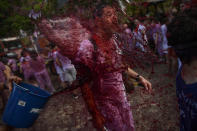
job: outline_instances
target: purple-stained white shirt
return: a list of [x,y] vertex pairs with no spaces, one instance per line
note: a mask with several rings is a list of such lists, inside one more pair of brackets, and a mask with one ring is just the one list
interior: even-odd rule
[[18,70],[17,63],[15,59],[9,59],[8,61],[8,65],[11,65],[12,72],[13,70],[14,72]]

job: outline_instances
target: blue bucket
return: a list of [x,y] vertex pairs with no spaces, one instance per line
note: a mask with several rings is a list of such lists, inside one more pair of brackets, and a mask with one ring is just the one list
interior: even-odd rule
[[3,115],[3,121],[7,124],[14,127],[19,128],[27,128],[31,126],[33,126],[32,125],[39,115],[40,112],[43,107],[48,100],[48,99],[51,94],[39,88],[29,84],[24,83],[20,83],[18,86],[16,83],[13,83],[13,89],[6,106]]

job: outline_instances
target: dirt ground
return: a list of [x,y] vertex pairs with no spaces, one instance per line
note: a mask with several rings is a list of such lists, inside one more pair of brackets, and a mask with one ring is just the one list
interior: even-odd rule
[[[137,86],[133,91],[129,91],[127,94],[128,99],[131,105],[131,109],[133,113],[135,124],[136,131],[179,131],[179,119],[178,106],[176,97],[175,80],[176,75],[170,76],[166,76],[165,74],[167,71],[167,66],[164,64],[156,64],[155,67],[155,73],[151,74],[148,66],[146,71],[139,69],[135,69],[138,73],[143,75],[151,81],[153,86],[153,93],[149,94],[145,92],[143,87]],[[39,117],[36,121],[33,126],[27,129],[17,128],[19,129],[13,129],[13,131],[96,131],[92,124],[92,117],[88,112],[83,98],[79,88],[74,91],[78,93],[78,98],[75,98],[72,94],[72,92],[64,92],[54,96],[50,98],[44,109],[41,113]]]

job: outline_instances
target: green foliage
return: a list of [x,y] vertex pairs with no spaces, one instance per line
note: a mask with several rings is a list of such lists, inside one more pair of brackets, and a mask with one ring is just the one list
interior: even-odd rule
[[22,29],[28,31],[32,30],[33,29],[33,25],[31,24],[31,20],[29,18],[22,16],[15,14],[17,15],[7,17],[7,18],[3,20],[1,24],[2,24],[2,27],[0,29],[0,36],[3,37],[15,36],[19,34],[19,30]]
[[48,0],[48,3],[42,3],[45,1],[41,0],[0,0],[0,38],[5,37],[7,37],[19,35],[19,30],[22,29],[27,32],[31,32],[30,33],[34,30],[34,25],[31,19],[31,18],[28,17],[29,12],[33,9],[36,13],[37,12],[41,11],[44,16],[50,16],[53,14],[55,14],[56,6],[56,0]]
[[136,11],[136,6],[132,6],[128,4],[126,8],[126,12],[128,16],[133,16],[134,14],[135,9]]
[[170,10],[172,6],[173,0],[165,0],[162,2],[152,3],[148,3],[150,4],[146,7],[143,7],[141,3],[145,2],[147,0],[132,0],[136,2],[136,4],[128,5],[127,4],[126,13],[130,16],[145,16],[147,12],[150,16],[154,16],[153,17],[157,15],[157,13],[166,13]]
[[1,0],[0,3],[0,12],[5,11],[3,12],[8,12],[10,7],[10,6],[9,2],[5,0]]
[[33,6],[33,10],[36,12],[39,12],[41,9],[41,4],[43,3],[38,3]]
[[[50,17],[59,14],[67,14],[71,13],[79,15],[81,17],[87,18],[91,18],[93,16],[93,12],[89,9],[94,9],[98,3],[102,2],[106,3],[110,5],[117,3],[118,0],[69,0],[69,2],[64,1],[64,5],[62,5],[60,9],[58,6],[58,0],[47,0],[48,2],[46,3],[42,0],[0,0],[0,37],[6,37],[15,36],[19,34],[19,30],[22,29],[28,32],[32,32],[34,28],[32,21],[33,20],[28,17],[29,12],[33,9],[36,13],[37,12],[41,11],[43,16],[46,17]],[[125,0],[121,0],[126,6],[126,10],[125,10],[128,16],[146,15],[146,9],[143,7],[141,7],[133,5],[129,5]],[[163,2],[165,12],[169,10],[168,8],[170,8],[173,0],[165,0],[164,4]],[[129,22],[128,18],[123,15],[121,11],[118,14],[120,18],[121,22]],[[153,5],[152,7],[148,7],[149,13],[150,15],[154,16],[156,11]],[[143,2],[146,0],[133,0],[137,3]]]
[[30,38],[27,36],[28,37],[21,38],[21,40],[25,46],[27,46],[31,44]]

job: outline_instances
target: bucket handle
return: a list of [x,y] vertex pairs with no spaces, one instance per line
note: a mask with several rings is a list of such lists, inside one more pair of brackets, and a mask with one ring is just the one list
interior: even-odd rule
[[18,86],[24,90],[24,91],[29,92],[30,92],[29,89],[27,89],[19,85],[14,82],[13,83],[13,84]]

